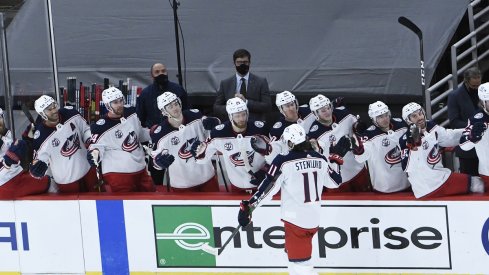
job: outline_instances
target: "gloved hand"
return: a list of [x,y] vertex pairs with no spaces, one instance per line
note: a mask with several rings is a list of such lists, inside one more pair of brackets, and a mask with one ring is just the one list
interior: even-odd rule
[[164,169],[168,168],[173,162],[174,162],[175,158],[173,155],[167,154],[159,154],[155,157],[154,161],[156,165]]
[[87,152],[87,159],[89,163],[92,167],[97,167],[100,161],[99,154],[99,150],[97,149],[92,149]]
[[344,106],[343,100],[344,102],[344,97],[336,97],[332,102],[332,104],[333,108],[337,108],[339,107]]
[[16,140],[10,147],[7,151],[4,156],[4,164],[8,167],[9,167],[13,164],[20,164],[20,160],[26,155],[26,150],[27,146],[25,141],[23,140]]
[[470,132],[469,139],[472,142],[477,142],[481,140],[484,133],[487,127],[486,127],[485,123],[481,122],[477,122],[473,124]]
[[414,124],[412,124],[406,133],[407,145],[408,148],[411,149],[415,149],[419,146],[421,145],[421,136],[419,128]]
[[359,136],[363,136],[363,134],[367,129],[368,127],[366,123],[358,116],[357,117],[357,121],[353,126],[353,133],[354,133]]
[[354,133],[352,137],[350,137],[352,149],[353,154],[358,155],[360,155],[364,153],[364,148],[363,143],[360,137],[355,134]]
[[214,117],[207,117],[202,120],[203,126],[205,130],[211,130],[216,126],[220,124],[221,124],[221,122],[218,118]]
[[29,168],[30,174],[33,177],[37,179],[43,178],[48,168],[48,164],[40,160],[34,160],[30,166]]
[[22,135],[23,139],[30,140],[32,140],[34,137],[35,129],[35,125],[32,123],[30,123],[24,131]]
[[251,221],[252,216],[251,215],[251,211],[248,200],[242,200],[240,204],[240,208],[238,216],[238,220],[239,224],[243,227],[246,227]]
[[263,136],[259,135],[255,135],[251,137],[250,142],[252,149],[260,154],[264,156],[266,156],[270,154],[272,150],[272,146],[269,143]]
[[347,152],[351,150],[351,141],[349,137],[345,136],[344,136],[340,138],[336,144],[336,145],[330,147],[330,151],[329,160],[338,164],[338,165],[342,165],[343,163],[343,158],[346,154]]
[[254,179],[253,177],[250,181],[250,184],[257,186],[264,180],[266,176],[266,171],[264,171],[269,169],[267,168],[262,169],[254,173]]

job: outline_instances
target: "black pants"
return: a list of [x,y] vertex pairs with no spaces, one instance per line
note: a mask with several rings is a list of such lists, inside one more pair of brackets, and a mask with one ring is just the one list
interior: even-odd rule
[[463,158],[459,157],[460,167],[460,172],[463,173],[475,176],[477,176],[479,175],[478,168],[479,162],[478,158]]
[[153,167],[153,160],[154,159],[150,158],[149,159],[148,169],[151,175],[152,180],[155,185],[163,185],[163,178],[165,173],[165,169],[161,170],[158,170]]

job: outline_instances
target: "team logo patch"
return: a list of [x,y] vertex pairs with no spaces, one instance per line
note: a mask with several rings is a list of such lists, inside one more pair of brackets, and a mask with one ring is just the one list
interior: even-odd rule
[[329,137],[329,141],[331,144],[335,142],[336,141],[336,137],[334,135],[330,135]]
[[178,156],[182,159],[185,159],[187,162],[188,160],[188,159],[192,158],[192,154],[190,152],[191,147],[194,142],[198,140],[196,137],[188,140],[181,146],[178,152]]
[[139,146],[138,138],[135,132],[133,131],[131,131],[125,139],[122,145],[122,150],[126,151],[127,152],[131,152],[138,148]]
[[233,148],[233,144],[229,142],[224,144],[224,149],[228,151],[231,151]]
[[191,112],[197,113],[200,111],[197,109],[190,109]]
[[98,125],[104,125],[105,123],[105,119],[100,119],[95,123]]
[[115,137],[118,139],[122,138],[123,136],[123,134],[121,130],[117,130],[115,133]]
[[276,122],[273,126],[273,128],[277,129],[281,127],[282,127],[282,123],[280,122]]
[[373,125],[372,125],[368,128],[367,129],[367,130],[372,131],[376,129],[377,128]]
[[158,126],[154,131],[154,132],[152,133],[157,134],[161,131],[162,127],[160,126]]
[[66,106],[63,108],[70,110],[74,109],[73,108],[73,106]]
[[[234,167],[240,166],[244,166],[244,159],[242,155],[241,157],[241,152],[237,152],[229,156],[231,163],[236,166]],[[251,167],[252,165],[253,167],[252,163],[254,159],[254,151],[246,151],[247,157]]]
[[225,125],[223,124],[219,124],[221,125],[218,125],[214,128],[217,130],[222,130],[223,129]]
[[59,146],[60,144],[60,143],[59,139],[55,138],[52,140],[52,146],[55,147]]
[[429,143],[426,141],[425,140],[422,144],[422,148],[425,150],[427,150],[429,146]]
[[60,152],[62,156],[66,157],[70,157],[74,154],[81,148],[80,143],[79,137],[78,133],[75,132],[74,134],[67,138],[67,139],[62,147]]
[[385,155],[384,159],[386,163],[392,166],[401,162],[401,153],[400,148],[396,146],[392,149]]
[[474,115],[474,117],[475,119],[479,119],[483,117],[483,113],[478,113]]
[[390,140],[388,138],[384,138],[382,141],[382,146],[387,147],[390,145]]
[[398,122],[402,122],[402,119],[398,118],[391,118],[395,121]]
[[314,132],[318,130],[319,126],[318,128],[318,125],[313,125],[310,130],[310,132]]
[[437,164],[441,159],[441,155],[440,153],[438,144],[436,144],[432,149],[428,155],[427,160],[428,164],[433,165],[433,166]]
[[265,125],[264,124],[262,121],[255,121],[254,123],[256,127],[261,128]]
[[40,132],[41,131],[37,130],[34,132],[34,136],[33,139],[35,139],[39,138],[40,134]]
[[172,137],[170,141],[172,145],[177,145],[180,141],[178,137],[174,136],[175,137]]

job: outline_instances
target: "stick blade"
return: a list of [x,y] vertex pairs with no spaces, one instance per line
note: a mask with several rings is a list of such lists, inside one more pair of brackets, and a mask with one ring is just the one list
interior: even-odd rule
[[419,38],[421,41],[422,37],[422,32],[416,24],[415,24],[409,19],[403,16],[402,16],[398,18],[398,22],[402,25],[406,27],[416,34]]
[[23,112],[28,119],[31,123],[35,123],[34,119],[31,114],[25,103],[22,103],[21,106],[21,108]]
[[220,253],[220,249],[219,249],[212,247],[207,243],[206,243],[201,246],[201,250],[203,250],[203,251],[215,256],[218,256]]

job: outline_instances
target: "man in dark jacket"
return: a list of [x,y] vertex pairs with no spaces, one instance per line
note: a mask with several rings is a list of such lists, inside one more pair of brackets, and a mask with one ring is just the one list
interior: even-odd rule
[[[476,67],[471,67],[464,72],[464,83],[455,90],[451,92],[448,98],[448,116],[450,125],[453,129],[464,128],[468,125],[468,120],[474,113],[477,110],[479,101],[477,92],[478,88],[481,83],[481,71]],[[460,172],[476,176],[479,175],[478,170],[478,159],[475,150],[465,151],[461,150],[458,145],[455,150],[456,154],[460,161]]]

